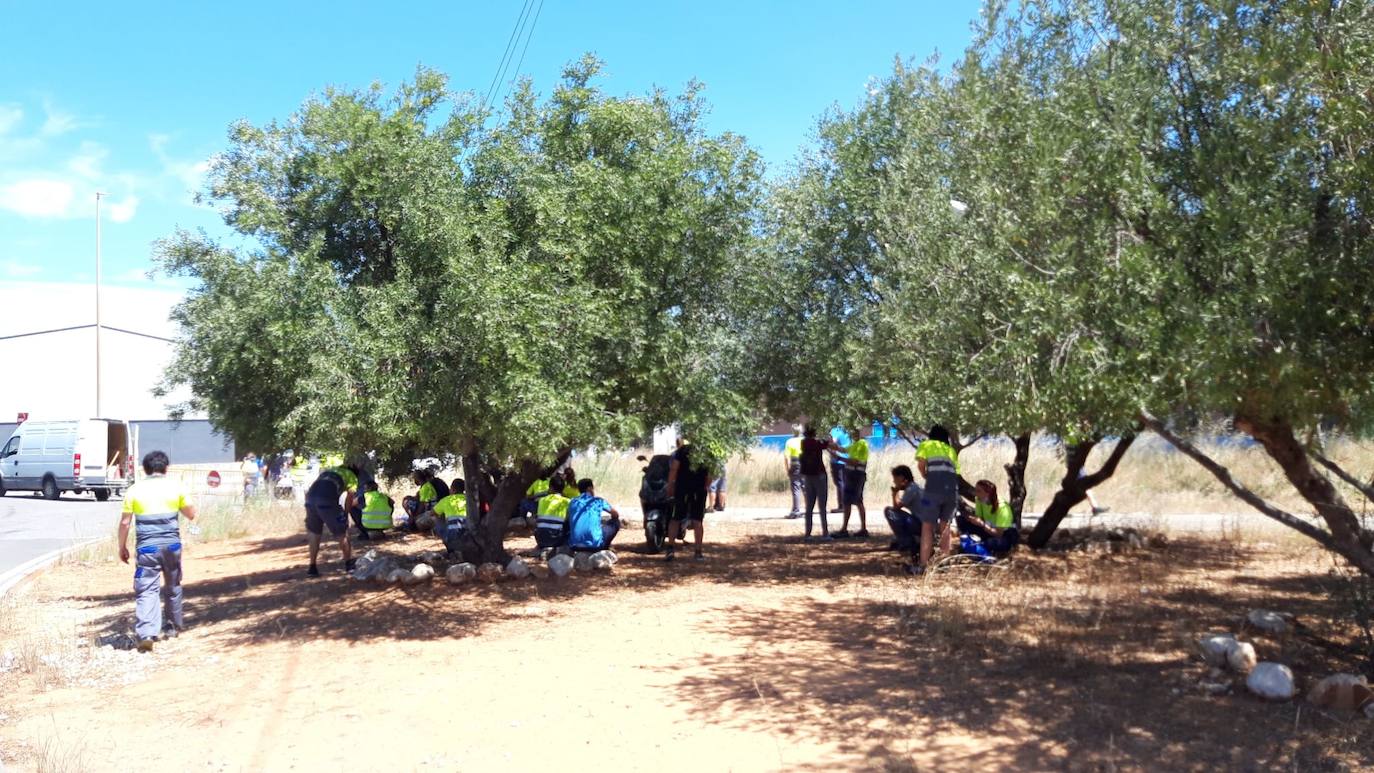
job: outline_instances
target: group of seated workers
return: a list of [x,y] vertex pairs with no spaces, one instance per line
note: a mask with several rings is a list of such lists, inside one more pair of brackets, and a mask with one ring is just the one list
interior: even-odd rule
[[433,509],[436,504],[451,494],[450,487],[430,469],[419,469],[413,473],[412,480],[418,487],[417,495],[403,497],[402,507],[408,518],[404,527],[412,532],[418,528],[416,522],[419,516]]
[[[578,481],[574,489],[568,486],[568,480],[572,472],[570,468],[567,475],[554,474],[549,480],[532,486],[536,544],[540,549],[558,551],[600,550],[609,548],[620,529],[620,513],[605,500],[596,495],[593,481],[589,477]],[[603,514],[609,514],[609,519],[603,522]]]
[[921,443],[916,454],[919,469],[926,481],[925,488],[918,484],[910,467],[901,464],[893,468],[893,505],[883,511],[896,539],[889,548],[912,553],[911,572],[922,573],[931,561],[937,537],[944,553],[950,552],[951,525],[957,525],[965,551],[987,556],[1003,556],[1019,544],[1020,538],[1010,506],[999,501],[996,484],[988,480],[980,480],[974,485],[975,505],[973,516],[959,515],[957,490],[959,471],[957,453],[949,443],[949,433],[938,425],[931,428],[928,439]]

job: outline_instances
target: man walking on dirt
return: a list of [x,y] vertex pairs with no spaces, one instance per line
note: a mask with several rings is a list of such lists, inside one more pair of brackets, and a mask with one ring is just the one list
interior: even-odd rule
[[149,652],[160,633],[172,639],[183,629],[181,546],[178,516],[195,519],[196,511],[178,482],[166,478],[169,457],[161,451],[152,451],[143,457],[142,466],[147,477],[131,486],[124,495],[118,538],[120,560],[127,564],[131,557],[126,541],[132,523],[136,534],[136,567],[134,579],[137,648],[141,652]]
[[[306,518],[305,523],[308,534],[309,550],[309,565],[307,576],[318,577],[317,559],[323,529],[327,526],[338,540],[343,555],[345,571],[352,571],[354,566],[348,532],[346,511],[351,509],[358,486],[358,473],[349,467],[339,466],[324,470],[307,491],[305,499]],[[340,498],[346,496],[346,502],[341,507]]]

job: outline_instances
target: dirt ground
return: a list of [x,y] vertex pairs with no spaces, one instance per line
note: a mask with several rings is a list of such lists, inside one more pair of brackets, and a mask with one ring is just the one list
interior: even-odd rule
[[[918,581],[905,576],[883,539],[803,546],[794,521],[716,524],[708,529],[709,560],[701,565],[641,554],[631,529],[613,571],[554,581],[540,565],[534,578],[486,585],[385,588],[353,581],[336,569],[318,581],[303,578],[304,535],[292,534],[194,546],[186,555],[187,632],[144,656],[128,650],[132,610],[129,568],[107,561],[60,564],[23,587],[1,650],[18,647],[0,666],[0,757],[6,770],[110,770],[129,767],[226,771],[291,770],[772,770],[776,769],[979,770],[1356,770],[1374,765],[1374,721],[1300,703],[1267,704],[1240,690],[1214,697],[1197,689],[1207,670],[1192,652],[1197,634],[1239,630],[1244,613],[1258,606],[1295,614],[1304,627],[1283,641],[1252,635],[1262,658],[1290,664],[1301,687],[1333,671],[1358,671],[1361,663],[1338,648],[1351,634],[1332,627],[1328,597],[1317,588],[1330,560],[1291,545],[1185,542],[1116,555],[1076,553],[1017,557],[1007,568],[963,568]],[[432,539],[410,536],[382,543],[384,553],[411,555],[438,547]],[[15,629],[72,639],[47,657]]]

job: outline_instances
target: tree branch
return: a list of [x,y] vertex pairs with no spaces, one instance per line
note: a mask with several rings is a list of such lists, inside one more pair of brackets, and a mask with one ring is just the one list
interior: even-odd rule
[[1218,481],[1236,496],[1261,513],[1305,535],[1327,548],[1337,552],[1341,552],[1333,536],[1300,517],[1271,505],[1261,497],[1233,478],[1229,470],[1212,459],[1186,440],[1173,433],[1156,417],[1142,410],[1140,414],[1141,423],[1209,471]]
[[1343,481],[1357,490],[1367,499],[1374,503],[1374,485],[1363,483],[1327,457],[1309,447],[1308,452],[1316,461]]
[[1137,438],[1136,434],[1132,433],[1124,436],[1119,439],[1103,466],[1095,473],[1083,476],[1082,485],[1084,489],[1090,489],[1095,487],[1113,476],[1121,460]]

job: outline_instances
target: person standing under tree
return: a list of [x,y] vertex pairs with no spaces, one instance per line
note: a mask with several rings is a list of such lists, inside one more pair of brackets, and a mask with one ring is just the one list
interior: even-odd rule
[[670,457],[668,484],[666,491],[668,496],[675,499],[675,504],[668,528],[665,561],[673,561],[675,553],[674,537],[684,541],[687,527],[693,528],[695,543],[694,561],[704,561],[702,549],[707,492],[710,476],[709,466],[705,460],[698,458],[692,445],[683,438],[678,438],[678,449]]
[[159,634],[172,639],[183,629],[182,550],[178,517],[195,520],[196,510],[178,483],[166,477],[170,459],[163,451],[152,451],[143,457],[142,466],[147,477],[131,486],[124,495],[118,538],[120,560],[127,564],[131,556],[127,543],[131,524],[135,531],[136,566],[134,579],[137,649],[141,652],[150,652]]
[[[308,577],[318,577],[317,559],[323,530],[326,526],[338,540],[344,561],[345,572],[354,570],[346,511],[352,509],[354,497],[358,487],[358,476],[356,470],[343,466],[324,469],[307,491],[305,499],[306,525],[309,547],[309,565],[307,573]],[[346,498],[344,504],[340,505],[340,497]]]
[[866,527],[866,507],[864,501],[864,494],[867,476],[867,467],[870,451],[868,440],[856,431],[852,433],[853,440],[849,445],[846,463],[843,473],[846,477],[844,491],[844,520],[841,530],[831,534],[837,538],[847,538],[851,536],[847,528],[850,520],[852,508],[858,507],[860,528],[853,536],[860,539],[869,537]]
[[792,499],[791,510],[786,518],[793,519],[801,518],[804,487],[800,466],[802,435],[801,429],[797,426],[794,430],[794,435],[786,441],[783,453],[785,470],[789,483]]
[[836,493],[835,506],[830,512],[836,514],[844,512],[844,506],[847,498],[845,488],[847,482],[845,472],[847,461],[847,451],[851,442],[851,435],[842,427],[833,427],[830,432],[831,443],[827,449],[830,461],[830,471]]
[[804,431],[800,461],[801,474],[804,480],[806,505],[805,514],[805,528],[804,541],[810,541],[812,537],[812,517],[813,510],[818,503],[822,533],[821,540],[826,541],[833,539],[829,534],[827,509],[828,483],[825,468],[824,453],[830,446],[830,441],[817,439],[815,427],[807,426]]
[[938,537],[942,554],[949,554],[951,537],[950,526],[957,509],[960,472],[957,453],[950,443],[950,435],[942,425],[932,425],[926,439],[920,443],[916,453],[917,467],[925,481],[920,507],[916,514],[921,526],[920,546],[913,573],[922,573],[929,564]]

